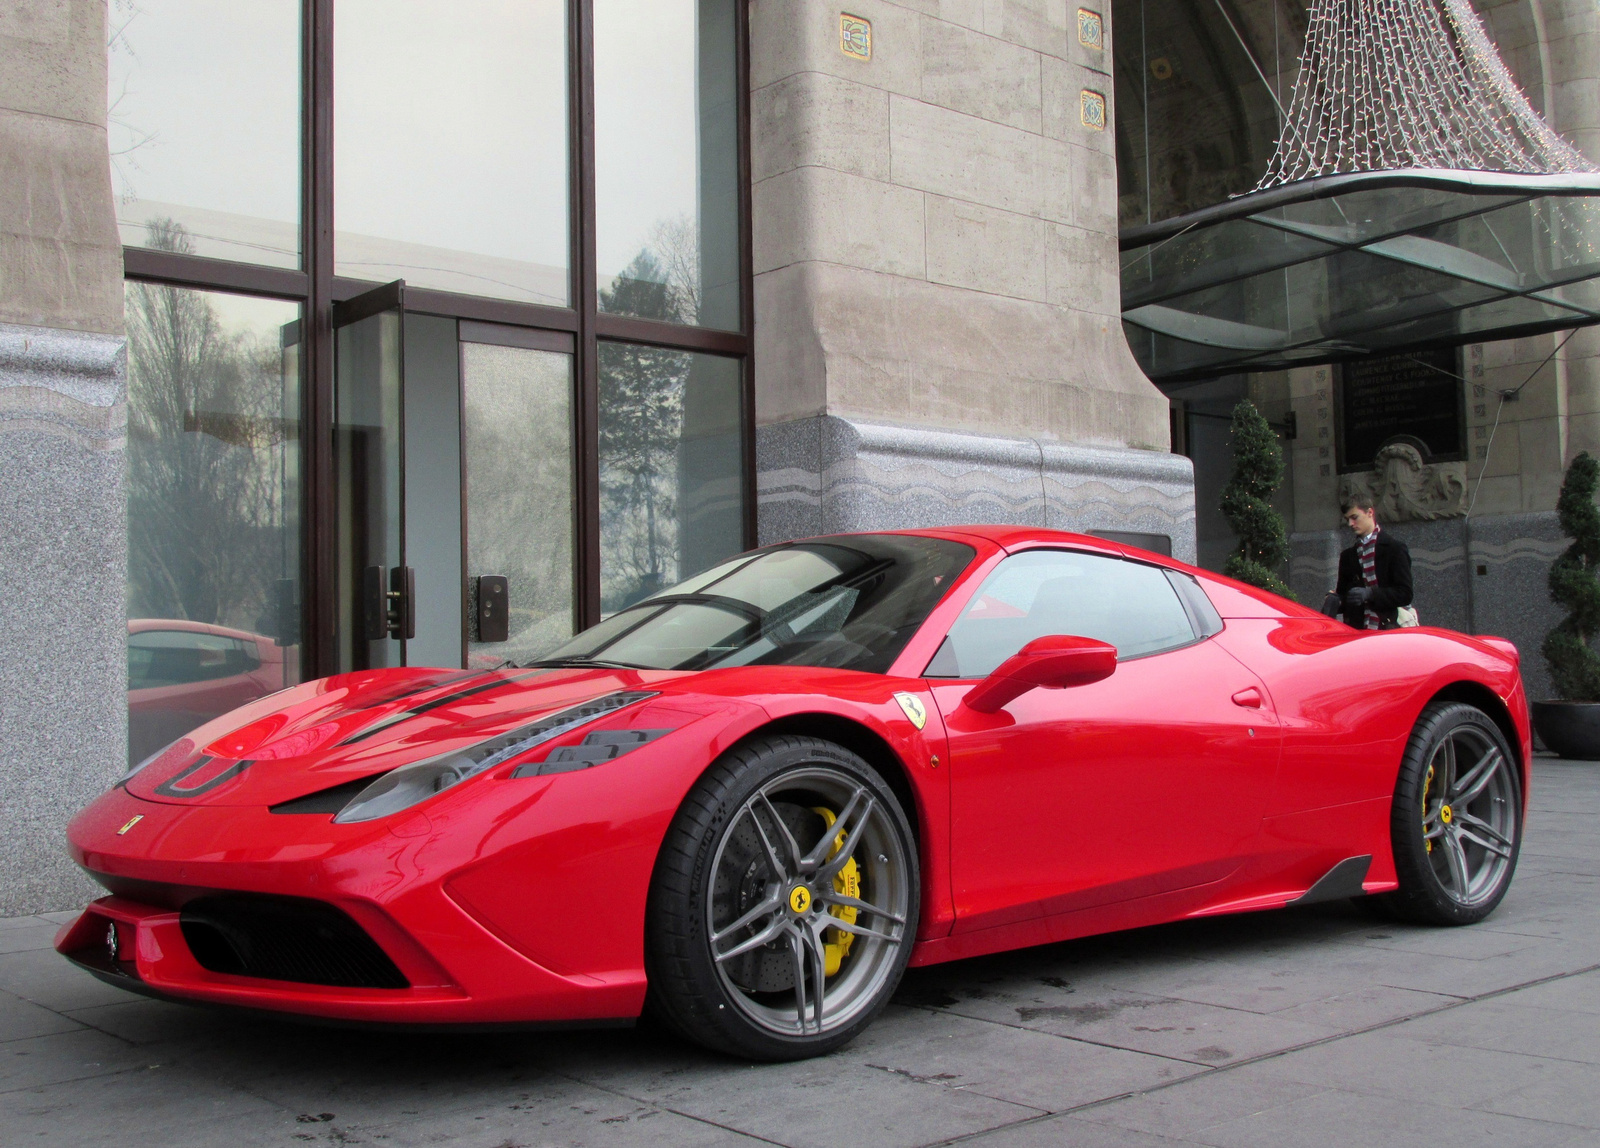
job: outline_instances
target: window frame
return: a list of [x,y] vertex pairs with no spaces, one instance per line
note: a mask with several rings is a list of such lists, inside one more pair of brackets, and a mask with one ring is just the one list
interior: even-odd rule
[[[744,548],[756,545],[753,293],[748,6],[734,0],[736,38],[738,217],[740,329],[727,331],[606,314],[598,311],[595,192],[594,0],[567,0],[569,231],[569,291],[573,306],[561,308],[420,288],[405,290],[406,311],[568,336],[574,344],[575,539],[576,623],[580,631],[600,620],[599,423],[598,345],[602,339],[738,359],[741,367],[742,529]],[[301,269],[295,270],[124,246],[124,279],[295,301],[302,305],[302,574],[302,673],[311,679],[334,671],[335,577],[332,423],[333,409],[333,306],[381,284],[334,275],[333,191],[334,0],[301,0]]]

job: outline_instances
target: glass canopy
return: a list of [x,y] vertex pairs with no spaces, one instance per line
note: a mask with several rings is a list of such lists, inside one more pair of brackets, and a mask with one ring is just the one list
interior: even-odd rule
[[1127,338],[1142,369],[1158,383],[1507,338],[1600,322],[1600,174],[1537,175],[1447,171],[1393,171],[1339,175],[1301,181],[1153,224],[1122,231],[1122,314]]

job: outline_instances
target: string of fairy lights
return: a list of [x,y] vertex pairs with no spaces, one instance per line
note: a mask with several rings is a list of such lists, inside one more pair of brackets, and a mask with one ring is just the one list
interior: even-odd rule
[[1256,191],[1323,175],[1350,172],[1426,168],[1551,174],[1600,170],[1560,137],[1529,103],[1492,44],[1469,0],[1313,0],[1298,74],[1275,152]]

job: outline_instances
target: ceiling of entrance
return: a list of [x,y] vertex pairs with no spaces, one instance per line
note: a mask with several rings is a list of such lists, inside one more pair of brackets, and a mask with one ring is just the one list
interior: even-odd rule
[[1600,174],[1544,175],[1416,170],[1346,174],[1301,181],[1121,233],[1122,315],[1129,344],[1144,371],[1158,384],[1497,339],[1600,322]]

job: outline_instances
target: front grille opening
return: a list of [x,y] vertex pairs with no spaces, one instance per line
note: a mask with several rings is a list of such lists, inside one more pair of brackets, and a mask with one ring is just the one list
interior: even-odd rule
[[367,933],[344,912],[326,903],[297,898],[234,894],[202,897],[184,904],[180,914],[180,928],[193,956],[203,968],[214,972],[301,983],[341,987],[398,989],[410,987],[406,978]]

